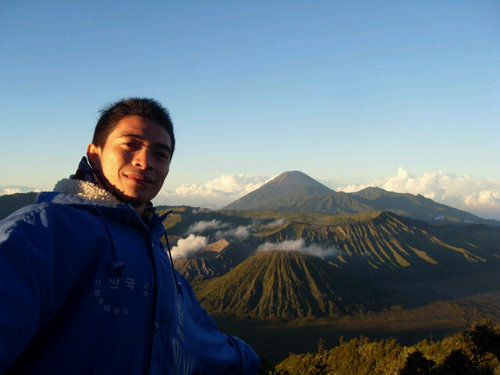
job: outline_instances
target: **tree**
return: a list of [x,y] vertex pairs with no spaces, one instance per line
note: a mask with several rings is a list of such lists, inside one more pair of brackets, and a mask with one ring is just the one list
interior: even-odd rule
[[469,357],[461,350],[452,350],[448,355],[445,360],[435,371],[436,375],[479,375],[484,373],[479,371],[474,365]]
[[331,371],[330,367],[319,358],[312,365],[310,369],[308,370],[307,375],[328,375],[332,372]]
[[433,374],[432,369],[435,365],[435,362],[426,358],[421,351],[418,350],[408,355],[405,365],[400,371],[399,375],[428,375]]
[[476,365],[480,365],[489,359],[491,353],[493,355],[500,361],[500,334],[493,329],[490,322],[486,322],[486,323],[475,326],[471,331],[467,332],[467,335],[474,345],[472,349]]

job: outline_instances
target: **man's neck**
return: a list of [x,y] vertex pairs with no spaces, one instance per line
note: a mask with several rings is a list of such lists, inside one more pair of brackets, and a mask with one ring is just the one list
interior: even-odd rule
[[140,217],[144,219],[144,217],[143,217],[146,205],[145,204],[140,206],[135,206],[133,207],[139,216]]

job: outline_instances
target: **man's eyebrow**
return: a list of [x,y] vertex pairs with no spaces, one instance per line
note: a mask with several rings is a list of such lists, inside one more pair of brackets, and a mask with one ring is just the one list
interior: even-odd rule
[[[133,133],[123,133],[119,135],[119,138],[124,138],[126,137],[135,139],[143,141],[145,138],[137,134]],[[160,142],[154,142],[153,146],[159,147],[165,150],[166,151],[171,152],[172,148],[168,145],[164,143]]]

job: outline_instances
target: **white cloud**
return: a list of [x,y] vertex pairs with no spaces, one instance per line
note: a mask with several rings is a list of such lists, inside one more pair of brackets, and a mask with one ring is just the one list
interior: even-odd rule
[[308,246],[305,245],[305,242],[302,238],[297,240],[286,240],[282,242],[276,243],[267,242],[263,244],[258,247],[257,251],[270,251],[274,250],[287,251],[292,251],[301,252],[310,255],[321,257],[330,257],[338,255],[338,250],[332,246],[327,248],[323,248],[318,245],[313,243]]
[[239,226],[235,227],[228,223],[222,222],[219,220],[214,219],[209,221],[199,221],[193,224],[187,229],[186,233],[203,233],[209,231],[216,231],[215,234],[209,235],[209,237],[214,237],[218,240],[224,238],[235,238],[239,240],[244,240],[248,238],[252,232],[256,232],[255,225]]
[[226,205],[260,187],[270,179],[258,176],[252,176],[244,174],[234,175],[228,174],[224,174],[203,184],[184,184],[171,191],[163,190],[157,200],[163,204],[184,204],[212,208],[219,208]]
[[37,192],[41,192],[39,191],[41,190],[30,187],[20,186],[0,186],[0,196],[3,195],[9,195],[18,193]]
[[187,233],[202,233],[208,230],[214,230],[221,229],[229,226],[228,225],[228,224],[215,219],[208,221],[200,221],[193,224],[187,229]]
[[285,221],[284,218],[280,218],[280,219],[275,220],[263,226],[266,228],[272,228],[277,227],[283,225]]
[[496,191],[483,190],[476,193],[471,194],[464,196],[464,202],[466,206],[480,210],[487,211],[500,211],[500,192]]
[[0,193],[0,195],[9,195],[13,194],[20,193],[22,192],[20,188],[4,188],[3,192]]
[[173,259],[182,258],[188,258],[192,256],[203,249],[207,244],[207,238],[203,236],[198,236],[191,233],[187,238],[178,240],[177,245],[173,247],[171,253]]
[[239,226],[233,229],[228,230],[224,231],[218,231],[216,234],[216,238],[219,239],[231,237],[235,238],[241,241],[245,240],[246,239],[250,236],[251,232],[255,232],[256,230],[254,226],[252,225],[249,225],[245,226]]
[[195,184],[185,184],[175,189],[175,193],[182,196],[187,196],[198,195],[208,197],[212,197],[220,195],[233,196],[242,196],[260,187],[266,182],[265,178],[247,175],[243,174],[237,175],[223,174],[223,175],[207,182],[203,185]]
[[239,226],[233,231],[232,236],[233,236],[240,240],[243,240],[249,237],[250,235],[250,229],[253,227],[249,226]]
[[414,175],[410,173],[402,167],[399,167],[396,175],[388,177],[377,179],[368,184],[352,185],[337,187],[337,191],[353,192],[361,190],[369,186],[377,186],[389,191],[403,193],[420,194],[435,201],[468,211],[483,217],[500,218],[500,180],[484,179],[474,179],[467,175],[457,175],[445,173],[441,171],[435,172],[426,172],[420,175]]

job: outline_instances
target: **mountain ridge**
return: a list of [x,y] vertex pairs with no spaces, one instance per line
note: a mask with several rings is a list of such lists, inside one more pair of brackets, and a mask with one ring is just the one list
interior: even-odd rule
[[19,193],[3,195],[0,196],[0,220],[6,217],[12,213],[20,208],[35,202],[39,193],[33,192],[29,192],[27,193]]
[[303,173],[298,171],[283,173],[257,189],[222,208],[221,210],[258,210],[267,209],[279,211],[300,211],[315,212],[332,215],[336,214],[355,213],[386,210],[404,216],[433,223],[481,223],[489,225],[500,226],[500,221],[481,218],[468,212],[436,202],[421,195],[415,195],[408,193],[402,193],[390,192],[378,187],[369,187],[356,192],[349,193],[334,191]]

